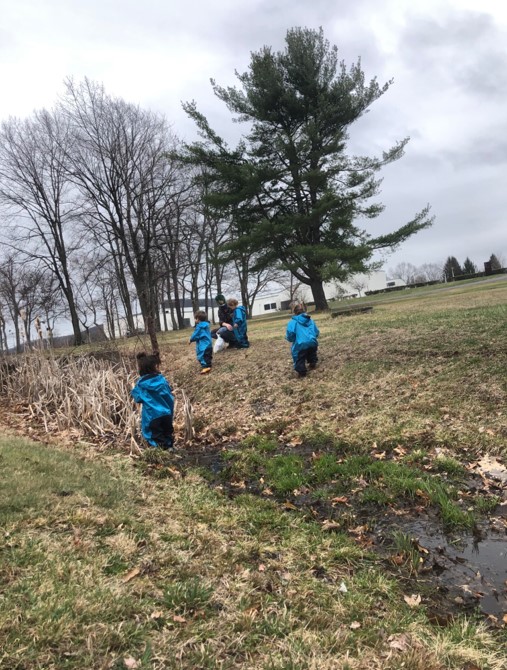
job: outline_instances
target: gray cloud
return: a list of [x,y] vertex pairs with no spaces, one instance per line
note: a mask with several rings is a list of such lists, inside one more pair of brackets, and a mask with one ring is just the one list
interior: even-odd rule
[[502,218],[505,207],[504,165],[507,159],[507,121],[505,111],[507,92],[506,24],[493,11],[464,11],[462,0],[413,0],[410,4],[396,0],[356,0],[352,3],[344,0],[251,0],[247,2],[192,0],[180,3],[157,0],[124,0],[120,6],[116,0],[45,0],[19,0],[4,7],[0,35],[0,117],[28,114],[34,108],[54,103],[66,76],[88,77],[104,83],[108,91],[167,115],[176,133],[191,141],[196,131],[181,109],[180,101],[194,99],[218,131],[233,141],[241,128],[232,124],[225,106],[214,98],[209,81],[211,76],[224,86],[237,83],[233,70],[244,71],[248,66],[250,53],[267,44],[282,50],[287,29],[294,26],[323,27],[326,37],[339,48],[339,56],[349,64],[360,56],[367,78],[377,75],[380,82],[394,77],[394,85],[350,131],[350,151],[363,154],[378,154],[403,137],[412,136],[404,158],[385,169],[381,198],[387,209],[372,226],[371,232],[383,232],[406,222],[429,201],[437,218],[434,227],[406,243],[392,258],[389,265],[404,260],[417,264],[435,261],[450,254],[480,262],[494,252],[507,253],[507,229]]

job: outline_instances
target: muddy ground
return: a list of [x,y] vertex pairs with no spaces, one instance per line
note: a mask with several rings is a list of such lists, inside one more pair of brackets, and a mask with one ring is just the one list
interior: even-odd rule
[[[472,529],[446,531],[436,511],[422,499],[394,506],[360,505],[353,495],[329,500],[317,499],[311,490],[302,489],[290,495],[278,496],[270,492],[268,496],[289,514],[300,514],[319,523],[329,532],[345,532],[362,547],[380,557],[388,571],[407,583],[407,590],[423,594],[431,602],[430,619],[440,625],[446,625],[457,612],[481,612],[493,626],[503,626],[507,621],[507,471],[494,459],[469,464],[469,473],[461,488],[463,497],[492,496],[499,501],[494,509],[478,521]],[[205,445],[164,455],[163,463],[139,461],[139,465],[149,474],[160,478],[186,475],[187,470],[198,468],[211,486],[231,498],[244,493],[266,497],[266,490],[258,479],[236,481],[228,479],[228,461],[223,457],[227,448]],[[411,544],[401,552],[396,536],[401,536]],[[326,570],[316,565],[316,573],[325,580]],[[295,452],[303,454],[309,450],[302,444]]]

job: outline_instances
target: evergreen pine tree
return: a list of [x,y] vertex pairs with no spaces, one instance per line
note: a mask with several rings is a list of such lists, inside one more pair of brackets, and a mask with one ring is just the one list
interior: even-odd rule
[[453,256],[449,256],[446,261],[444,267],[443,272],[445,281],[452,281],[455,277],[463,274],[463,271],[457,259]]
[[187,147],[187,160],[202,166],[211,183],[208,204],[230,219],[234,237],[227,250],[233,254],[255,253],[257,267],[275,265],[290,271],[298,281],[310,287],[317,309],[328,308],[323,283],[335,279],[343,281],[352,274],[371,271],[376,265],[372,258],[376,249],[392,249],[432,223],[428,206],[394,232],[374,236],[355,223],[375,219],[383,210],[382,204],[374,201],[380,185],[377,172],[402,156],[408,138],[401,140],[379,157],[352,156],[347,151],[348,130],[389,87],[390,82],[380,86],[376,79],[367,82],[359,60],[348,69],[338,59],[337,48],[330,45],[321,31],[296,27],[287,32],[285,51],[276,53],[268,46],[252,54],[248,72],[238,75],[240,87],[221,87],[212,81],[215,94],[238,120],[249,124],[250,130],[233,150],[213,131],[194,103],[186,103],[183,108],[196,123],[204,141]]
[[491,254],[489,261],[491,265],[491,270],[493,271],[498,270],[502,268],[502,266],[499,260],[495,254]]
[[468,275],[477,273],[477,266],[467,257],[464,262],[463,267],[463,274],[467,274]]

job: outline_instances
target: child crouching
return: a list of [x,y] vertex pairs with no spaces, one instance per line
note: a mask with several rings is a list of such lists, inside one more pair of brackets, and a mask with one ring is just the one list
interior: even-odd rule
[[197,311],[194,316],[196,322],[193,334],[190,338],[190,343],[195,341],[197,359],[201,366],[201,374],[206,374],[211,371],[213,351],[212,346],[212,340],[210,326],[207,315],[204,311]]
[[142,404],[141,430],[143,436],[150,446],[168,449],[173,449],[173,425],[174,397],[167,381],[159,371],[160,359],[158,354],[148,355],[143,351],[137,355],[138,367],[140,377],[131,391],[132,396],[136,403]]
[[292,343],[291,350],[294,364],[294,368],[301,378],[307,375],[306,363],[308,363],[310,369],[315,369],[318,361],[318,356],[317,358],[319,330],[315,323],[307,313],[302,305],[296,305],[293,309],[294,315],[288,323],[286,333],[286,339]]

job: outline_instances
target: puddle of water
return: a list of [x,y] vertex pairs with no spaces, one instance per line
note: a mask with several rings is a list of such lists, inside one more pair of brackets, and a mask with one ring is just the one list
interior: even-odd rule
[[[444,534],[438,519],[427,516],[394,516],[389,514],[374,521],[375,525],[372,532],[374,544],[382,555],[393,555],[397,551],[392,539],[395,532],[399,531],[413,539],[414,543],[425,549],[420,554],[424,561],[417,576],[421,583],[437,587],[440,595],[453,610],[464,606],[471,609],[479,608],[485,615],[492,615],[502,620],[507,611],[507,523],[504,519],[507,505],[501,503],[493,514],[497,522],[496,529],[492,523],[475,536],[471,534],[453,537]],[[220,449],[197,449],[184,451],[177,462],[179,468],[200,466],[207,469],[217,484],[226,489],[229,495],[235,495],[244,491],[259,495],[257,482],[242,482],[238,489],[233,482],[221,482],[221,475],[227,464]],[[336,511],[322,502],[301,494],[295,500],[290,509],[310,509],[316,518],[332,518]],[[369,516],[370,523],[374,520]]]
[[507,533],[496,533],[489,530],[482,533],[481,537],[467,536],[456,538],[446,536],[432,521],[408,520],[404,521],[392,520],[388,525],[383,521],[374,529],[378,543],[393,546],[390,539],[395,531],[400,531],[411,538],[420,546],[429,552],[421,554],[425,561],[419,573],[419,578],[425,581],[429,579],[448,593],[448,598],[458,604],[477,605],[484,614],[493,615],[500,619],[507,613]]

